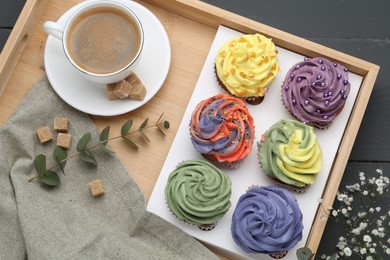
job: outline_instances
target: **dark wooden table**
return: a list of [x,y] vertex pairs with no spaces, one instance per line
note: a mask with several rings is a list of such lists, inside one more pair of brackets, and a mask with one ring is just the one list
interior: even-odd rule
[[[275,0],[271,1],[257,0],[202,0],[209,3],[257,21],[346,53],[379,65],[381,69],[374,88],[362,123],[356,140],[340,187],[358,182],[358,172],[362,171],[369,175],[375,175],[375,169],[382,169],[385,175],[390,176],[390,121],[389,117],[390,111],[390,31],[388,27],[390,23],[390,16],[388,12],[390,8],[390,2],[386,0],[376,1],[357,0],[305,1],[289,1]],[[3,46],[26,0],[1,0],[0,17],[0,50]],[[343,234],[343,227],[330,218],[318,251],[317,259],[324,253],[329,255],[334,252],[338,237]],[[386,200],[382,202],[382,210],[387,212],[390,208]]]

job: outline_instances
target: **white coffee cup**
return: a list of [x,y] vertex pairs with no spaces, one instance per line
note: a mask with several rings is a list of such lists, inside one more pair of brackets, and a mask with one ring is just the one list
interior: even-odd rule
[[82,76],[91,81],[102,84],[107,84],[117,82],[129,76],[139,61],[144,43],[144,33],[142,25],[139,19],[134,12],[127,7],[117,2],[106,0],[97,0],[84,5],[77,10],[72,14],[64,25],[59,24],[51,21],[46,21],[43,26],[45,31],[62,42],[62,48],[68,60],[77,70]]

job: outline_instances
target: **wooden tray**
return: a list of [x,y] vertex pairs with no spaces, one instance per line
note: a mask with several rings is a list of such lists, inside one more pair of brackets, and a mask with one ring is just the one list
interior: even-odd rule
[[[319,207],[306,244],[315,252],[318,246],[326,224],[327,208],[332,205],[344,171],[376,78],[379,70],[379,66],[331,49],[215,7],[199,1],[191,0],[143,0],[138,2],[153,12],[163,24],[171,41],[172,59],[170,71],[162,88],[152,100],[142,107],[132,112],[120,116],[110,117],[91,116],[98,128],[102,129],[110,124],[112,133],[119,133],[122,123],[131,117],[135,123],[141,123],[147,116],[152,120],[157,119],[161,111],[165,111],[165,118],[171,122],[171,127],[164,140],[158,132],[150,131],[151,145],[138,140],[142,147],[137,151],[130,150],[123,142],[115,142],[111,144],[117,155],[131,176],[136,182],[148,200],[171,145],[219,25],[223,25],[245,33],[259,32],[273,39],[276,45],[309,57],[321,56],[339,63],[349,68],[351,72],[361,75],[364,79],[354,105],[329,176],[323,195],[323,205]],[[43,56],[44,47],[47,35],[42,28],[43,22],[47,20],[57,20],[66,10],[82,1],[78,0],[59,1],[55,0],[27,0],[19,18],[0,56],[0,126],[6,122],[32,85],[45,75]]]

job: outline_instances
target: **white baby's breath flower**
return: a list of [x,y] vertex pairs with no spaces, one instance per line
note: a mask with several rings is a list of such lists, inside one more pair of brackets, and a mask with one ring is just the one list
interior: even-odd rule
[[376,252],[375,248],[371,248],[369,249],[370,253],[375,253]]
[[381,207],[377,207],[374,209],[378,212],[382,211],[381,210]]
[[338,216],[338,214],[337,210],[333,210],[332,213],[333,216],[336,217]]
[[372,241],[372,238],[368,235],[364,235],[363,237],[363,241],[369,243],[373,242]]
[[368,191],[366,190],[365,190],[361,193],[366,196],[367,194],[368,196]]
[[374,208],[369,208],[369,212],[372,213],[375,211]]
[[390,248],[386,248],[385,253],[386,251],[386,254],[390,255]]
[[359,235],[361,233],[361,229],[358,227],[356,228],[354,228],[351,232],[356,235]]
[[373,236],[378,236],[379,233],[377,229],[373,229],[371,232],[371,234],[375,235]]
[[367,255],[366,260],[373,260],[373,257],[372,256],[368,256]]
[[346,256],[351,256],[352,255],[352,251],[349,247],[345,247],[347,248],[343,248],[345,249],[343,250]]
[[360,254],[363,255],[367,253],[367,252],[366,248],[361,248],[360,250]]
[[368,223],[362,222],[359,224],[359,228],[362,230],[364,230],[368,225]]

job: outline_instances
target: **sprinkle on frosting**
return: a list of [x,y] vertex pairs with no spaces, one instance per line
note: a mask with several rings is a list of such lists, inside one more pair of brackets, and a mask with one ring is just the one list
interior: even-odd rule
[[277,57],[277,51],[272,40],[260,34],[246,34],[238,37],[226,42],[221,48],[218,53],[215,62],[217,76],[229,91],[232,94],[238,97],[263,97],[270,84],[275,80],[277,74],[280,70],[279,63]]
[[272,178],[280,181],[286,184],[298,187],[304,187],[315,182],[317,175],[322,170],[322,152],[315,133],[314,134],[313,128],[303,123],[293,120],[280,120],[264,133],[265,137],[259,143],[259,153],[261,166],[265,174]]
[[231,182],[229,176],[209,162],[201,160],[189,160],[182,163],[170,174],[165,190],[165,194],[168,205],[171,211],[180,219],[191,224],[196,225],[214,224],[225,215],[231,205],[230,201],[231,193]]
[[[286,77],[282,87],[282,98],[283,102],[287,108],[298,120],[320,128],[327,128],[342,109],[350,91],[350,84],[348,80],[348,69],[342,67],[324,58],[305,58],[305,60],[293,66],[286,75],[296,75],[296,77]],[[289,86],[287,90],[285,86]]]
[[227,94],[217,94],[217,95],[204,100],[199,103],[192,114],[190,125],[191,140],[196,150],[202,154],[206,155],[210,155],[216,160],[220,162],[232,163],[237,162],[243,159],[250,153],[254,138],[254,121],[245,104],[241,99],[233,97]]
[[251,189],[240,197],[233,215],[231,228],[232,236],[237,245],[241,247],[245,252],[252,253],[262,253],[269,254],[283,252],[287,251],[296,245],[302,238],[303,223],[302,222],[302,215],[298,203],[294,197],[290,192],[283,188],[275,186],[267,186],[265,187],[259,187]]

